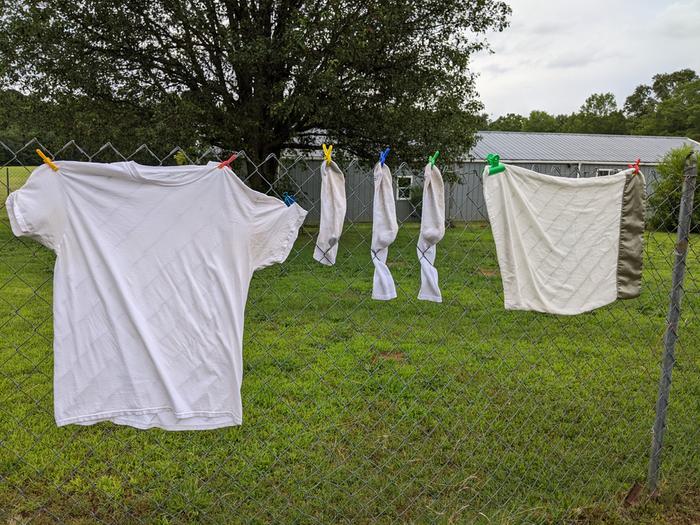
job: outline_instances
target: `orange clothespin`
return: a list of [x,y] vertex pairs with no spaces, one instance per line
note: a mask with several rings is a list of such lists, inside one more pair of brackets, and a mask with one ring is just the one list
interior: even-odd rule
[[35,149],[36,153],[42,158],[43,162],[49,166],[53,171],[58,171],[59,169],[57,165],[46,155],[39,149]]
[[627,165],[629,166],[627,167],[635,169],[634,174],[639,174],[640,172],[640,163],[641,159],[638,158],[635,163]]
[[218,166],[219,170],[225,167],[230,165],[233,161],[235,161],[237,157],[237,153],[233,153],[227,160],[221,162]]
[[332,159],[331,158],[331,154],[333,149],[333,145],[331,145],[327,147],[325,143],[322,146],[326,163],[328,164],[326,165],[330,165]]

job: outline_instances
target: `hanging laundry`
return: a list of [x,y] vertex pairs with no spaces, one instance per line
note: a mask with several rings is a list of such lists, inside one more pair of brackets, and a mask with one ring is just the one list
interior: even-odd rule
[[316,261],[329,266],[335,264],[340,239],[342,232],[347,206],[344,174],[333,160],[328,163],[325,159],[321,164],[321,192],[320,196],[321,206],[319,232],[313,256]]
[[398,232],[393,185],[391,173],[387,165],[378,162],[374,168],[373,226],[372,230],[371,253],[374,266],[373,287],[372,298],[379,300],[390,300],[397,296],[393,277],[386,263],[388,254],[388,248],[394,241]]
[[246,298],[253,271],[286,260],[307,212],[295,203],[288,207],[281,201],[248,188],[229,168],[219,169],[214,161],[202,166],[149,167],[130,162],[111,163],[58,162],[58,173],[43,165],[36,169],[23,187],[9,195],[6,205],[14,235],[34,238],[57,253],[54,281],[54,412],[57,425],[88,425],[103,421],[140,428],[158,427],[170,430],[209,429],[241,424],[242,341]]
[[636,297],[640,294],[642,265],[642,239],[644,228],[645,184],[643,175],[630,169],[605,177],[575,179],[541,174],[521,167],[505,165],[505,171],[489,176],[487,166],[483,176],[484,194],[494,238],[503,283],[505,308],[570,315],[588,311],[608,304],[616,300]]
[[421,221],[420,233],[417,248],[417,253],[421,268],[421,284],[418,299],[436,302],[442,302],[441,293],[438,282],[438,272],[434,265],[436,256],[436,245],[445,235],[445,203],[444,184],[440,170],[429,162],[424,168],[424,178]]

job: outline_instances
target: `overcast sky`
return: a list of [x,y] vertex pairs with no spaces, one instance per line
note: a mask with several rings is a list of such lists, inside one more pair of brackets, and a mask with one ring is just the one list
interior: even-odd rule
[[569,113],[578,109],[589,94],[613,91],[620,106],[637,85],[651,82],[652,75],[688,67],[700,72],[700,0],[574,0],[558,1],[536,0],[505,0],[512,6],[511,25],[504,32],[487,35],[494,54],[481,53],[473,58],[472,70],[479,74],[477,87],[488,114],[495,117],[511,112],[525,114],[536,108],[552,113]]

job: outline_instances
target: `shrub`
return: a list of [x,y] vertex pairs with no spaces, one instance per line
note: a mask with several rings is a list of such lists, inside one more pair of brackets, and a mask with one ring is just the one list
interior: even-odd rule
[[[648,200],[648,208],[650,212],[647,222],[649,228],[654,230],[669,231],[675,231],[678,226],[678,217],[683,185],[683,172],[685,160],[692,150],[691,146],[686,146],[669,151],[664,157],[656,170],[660,176]],[[691,232],[700,232],[700,184],[697,184],[695,193],[691,227]]]

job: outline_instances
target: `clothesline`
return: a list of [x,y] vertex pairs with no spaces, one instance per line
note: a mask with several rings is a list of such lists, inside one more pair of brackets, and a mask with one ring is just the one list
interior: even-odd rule
[[[252,189],[237,177],[210,177],[211,172],[231,166],[214,162],[198,166],[140,166],[135,163],[100,163],[61,161],[60,166],[48,161],[33,171],[25,185],[8,196],[6,207],[13,234],[33,238],[58,254],[54,277],[54,414],[57,425],[88,425],[103,421],[140,428],[158,427],[170,430],[210,429],[242,424],[242,349],[245,303],[254,271],[287,260],[308,212],[294,202],[280,200]],[[641,254],[644,213],[644,178],[630,168],[612,176],[589,179],[570,179],[549,176],[506,164],[493,176],[488,165],[483,172],[483,185],[503,283],[505,307],[571,315],[597,308],[618,299],[636,297],[641,290]],[[421,272],[419,299],[441,303],[435,248],[445,234],[444,187],[435,152],[425,166],[420,234],[415,248]],[[390,167],[380,160],[374,167],[374,206],[370,254],[374,267],[372,298],[391,301],[397,293],[389,265],[389,249],[399,233]],[[325,148],[328,158],[321,162],[321,221],[313,258],[328,267],[336,263],[346,210],[345,176]]]

